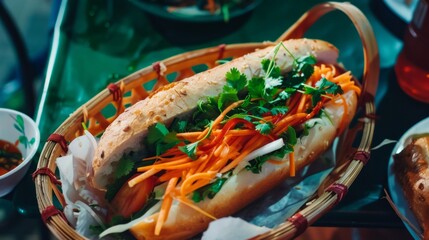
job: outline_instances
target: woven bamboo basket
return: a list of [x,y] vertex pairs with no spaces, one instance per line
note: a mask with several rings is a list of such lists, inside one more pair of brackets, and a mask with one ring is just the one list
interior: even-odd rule
[[[159,63],[140,70],[110,85],[78,109],[65,120],[48,139],[42,151],[36,172],[33,173],[39,210],[45,223],[52,233],[60,239],[83,239],[67,222],[59,209],[54,206],[54,200],[65,205],[56,174],[56,158],[64,154],[67,150],[67,143],[83,134],[82,122],[86,123],[89,131],[95,135],[102,134],[105,128],[127,107],[146,97],[153,91],[169,83],[167,76],[175,73],[175,82],[194,74],[193,66],[204,64],[209,68],[216,66],[216,61],[223,58],[235,58],[263,47],[268,43],[244,43],[238,44],[224,45],[187,52],[166,59],[162,61],[167,70],[164,74],[160,74]],[[378,50],[374,34],[368,21],[359,9],[348,3],[330,2],[314,6],[274,42],[295,38],[301,38],[309,27],[322,16],[334,10],[338,10],[346,14],[353,23],[361,39],[364,55],[364,64],[362,78],[360,82],[363,90],[360,98],[357,116],[360,120],[358,126],[346,132],[341,138],[349,142],[355,142],[359,143],[350,154],[345,154],[343,161],[338,161],[334,170],[326,179],[315,196],[295,214],[267,233],[258,236],[253,239],[286,239],[293,238],[304,232],[306,228],[331,209],[340,201],[362,169],[369,158],[375,123],[373,116],[375,115],[374,98],[377,86],[379,70],[379,61]],[[115,109],[110,115],[106,116],[104,109]],[[148,85],[154,86],[149,90]]]

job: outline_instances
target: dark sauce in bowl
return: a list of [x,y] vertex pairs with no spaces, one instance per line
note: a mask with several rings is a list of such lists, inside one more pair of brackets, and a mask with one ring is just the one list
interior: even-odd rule
[[13,144],[9,142],[4,140],[0,140],[0,176],[10,171],[19,165],[23,160],[22,154],[18,148]]

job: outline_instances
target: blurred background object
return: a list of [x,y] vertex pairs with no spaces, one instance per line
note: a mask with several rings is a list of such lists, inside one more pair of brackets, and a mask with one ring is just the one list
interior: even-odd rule
[[132,3],[146,14],[152,25],[170,42],[181,45],[188,45],[202,43],[227,35],[235,31],[243,25],[249,18],[255,8],[259,6],[262,0],[205,0],[128,0]]
[[0,106],[21,111],[33,117],[37,100],[37,93],[41,83],[50,46],[51,32],[56,16],[56,7],[60,0],[0,0],[0,87]]

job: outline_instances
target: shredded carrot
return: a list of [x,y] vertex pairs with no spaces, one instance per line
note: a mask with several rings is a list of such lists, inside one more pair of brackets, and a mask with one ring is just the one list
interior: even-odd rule
[[168,217],[169,211],[171,207],[173,199],[171,195],[170,194],[174,189],[175,188],[178,181],[178,178],[173,178],[169,180],[164,196],[159,213],[157,221],[155,227],[155,235],[159,235],[161,231],[163,225]]
[[362,90],[353,83],[351,82],[348,83],[340,84],[341,88],[345,91],[353,90],[354,91],[359,95],[360,95],[361,91]]
[[290,124],[293,120],[305,118],[304,117],[308,114],[304,113],[298,113],[290,116],[288,116],[279,121],[277,125],[276,126],[273,131],[275,134],[283,132],[290,126],[292,125]]
[[210,166],[210,165],[214,163],[211,163],[217,161],[215,160],[217,159],[213,158],[214,152],[214,150],[212,150],[209,155],[208,158],[208,160],[203,162],[198,168],[196,172],[198,173],[203,172],[206,166]]
[[294,152],[290,152],[292,153],[289,153],[290,169],[290,176],[293,177],[294,177],[296,173],[295,170],[296,172],[295,161],[295,156]]
[[196,181],[201,180],[207,180],[207,182],[205,185],[209,182],[215,177],[217,172],[212,171],[210,172],[202,173],[198,173],[191,176],[182,182],[181,189],[181,194],[182,196],[186,196],[187,194],[192,192],[197,189],[193,189],[192,191],[188,190],[191,188],[192,190],[192,185],[195,184]]
[[[240,100],[231,104],[225,109],[223,111],[213,122],[212,124],[212,128],[216,128],[216,126],[220,124],[224,119],[229,112],[235,108],[241,105],[244,101],[245,100]],[[210,128],[206,128],[203,132],[198,138],[199,139],[200,139],[206,135],[208,133],[209,129]]]
[[128,182],[129,187],[132,187],[148,178],[154,175],[160,171],[160,169],[149,169],[149,170],[135,177]]
[[301,93],[299,93],[295,94],[289,101],[289,105],[288,103],[289,109],[289,114],[293,114],[297,113],[298,108],[300,100],[300,97]]
[[[159,156],[149,157],[143,160],[156,160],[152,165],[138,168],[140,175],[129,181],[130,187],[153,175],[157,175],[160,183],[168,182],[155,228],[155,234],[160,234],[162,227],[166,220],[174,199],[194,209],[198,212],[212,219],[217,219],[199,207],[189,199],[189,195],[196,190],[213,182],[218,174],[223,174],[232,170],[250,153],[276,139],[290,127],[295,127],[314,117],[328,101],[334,101],[334,104],[343,104],[344,112],[348,112],[346,100],[342,95],[335,96],[328,94],[323,95],[322,100],[314,106],[310,95],[298,92],[284,103],[289,109],[286,114],[273,115],[269,114],[263,116],[263,122],[269,122],[275,126],[269,135],[263,135],[255,129],[254,124],[244,119],[235,119],[225,121],[228,113],[242,104],[245,100],[240,100],[231,104],[225,109],[212,122],[211,126],[201,131],[178,133],[176,137],[193,143],[199,141],[196,153],[196,159],[192,159],[177,146],[170,149]],[[351,90],[355,91],[359,94],[361,90],[355,83],[350,72],[339,73],[334,65],[315,65],[313,75],[307,80],[306,84],[313,87],[323,77],[340,85],[344,92]],[[290,176],[296,176],[296,165],[295,152],[290,152],[289,157]],[[271,159],[267,162],[277,165],[288,163],[284,161]],[[340,131],[344,131],[346,114],[344,114],[340,124]],[[244,126],[246,127],[237,129],[236,126]]]
[[158,180],[160,182],[166,182],[173,178],[180,178],[182,175],[182,170],[180,169],[178,170],[172,170],[165,173],[160,176]]
[[175,199],[184,204],[188,206],[202,214],[214,220],[218,219],[217,218],[210,214],[198,207],[194,204],[188,199],[185,197],[177,197]]
[[[204,133],[199,131],[197,132],[190,132],[178,133],[175,135],[179,138],[189,140],[197,141],[198,137]],[[255,132],[254,130],[246,129],[232,129],[231,131],[230,129],[226,135],[227,136],[229,135],[234,136],[238,136],[255,134]],[[220,134],[222,130],[220,129],[215,129],[217,130],[212,130],[211,134],[212,136],[216,136]]]
[[299,113],[305,112],[305,109],[306,105],[308,102],[309,95],[302,94],[299,103],[297,110],[298,114]]

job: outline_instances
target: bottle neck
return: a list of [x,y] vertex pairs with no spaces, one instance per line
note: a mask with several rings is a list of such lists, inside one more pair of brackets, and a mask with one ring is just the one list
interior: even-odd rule
[[404,52],[407,58],[416,65],[424,69],[429,71],[429,0],[420,0],[416,8],[411,21],[406,30],[404,38]]

